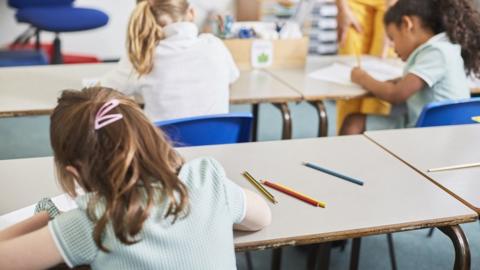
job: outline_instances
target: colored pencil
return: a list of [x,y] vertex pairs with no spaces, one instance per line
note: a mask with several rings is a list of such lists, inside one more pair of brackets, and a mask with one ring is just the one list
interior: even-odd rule
[[258,181],[246,171],[242,174],[242,175],[263,195],[274,204],[277,203],[277,202],[274,196],[267,190],[263,187],[259,181]]
[[360,69],[361,67],[361,55],[360,48],[358,44],[358,42],[357,42],[354,44],[355,48],[355,54],[357,62],[357,65]]
[[263,184],[276,190],[291,196],[316,207],[320,207],[324,208],[326,207],[326,203],[314,199],[308,196],[298,192],[292,189],[281,184],[277,183],[270,182],[266,180],[263,180],[262,183]]
[[363,186],[364,184],[364,182],[360,180],[347,176],[344,175],[325,168],[319,166],[315,164],[307,162],[304,162],[303,165],[310,168],[323,172],[350,182],[358,185]]
[[438,168],[428,169],[428,172],[437,172],[451,170],[462,169],[466,168],[479,167],[480,165],[480,163],[472,163],[470,164],[466,164],[451,166]]

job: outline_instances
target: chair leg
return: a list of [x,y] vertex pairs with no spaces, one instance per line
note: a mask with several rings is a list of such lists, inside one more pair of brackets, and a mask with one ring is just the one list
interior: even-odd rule
[[53,64],[63,64],[63,58],[61,52],[61,42],[59,38],[58,33],[56,33],[53,45],[53,54],[51,62]]
[[35,29],[35,48],[37,51],[40,50],[41,46],[40,39],[40,31],[39,29]]
[[391,266],[392,270],[396,270],[397,268],[395,252],[394,247],[393,236],[390,232],[389,234],[387,234],[388,245],[389,249],[389,253],[391,262]]

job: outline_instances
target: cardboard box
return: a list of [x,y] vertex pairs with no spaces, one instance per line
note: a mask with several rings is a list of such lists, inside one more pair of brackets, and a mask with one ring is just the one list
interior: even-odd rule
[[[305,65],[308,52],[308,46],[309,40],[307,36],[299,39],[286,39],[272,40],[273,48],[273,62],[270,68],[295,68],[304,67]],[[252,69],[251,60],[252,43],[254,42],[254,39],[228,39],[223,41],[230,51],[238,67],[243,70]]]

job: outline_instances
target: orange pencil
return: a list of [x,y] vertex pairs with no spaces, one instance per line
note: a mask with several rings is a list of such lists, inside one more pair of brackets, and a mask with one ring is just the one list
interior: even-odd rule
[[300,193],[290,188],[280,184],[271,182],[264,180],[261,183],[276,190],[286,194],[303,201],[316,207],[320,207],[324,208],[326,207],[326,203],[316,200],[310,197]]

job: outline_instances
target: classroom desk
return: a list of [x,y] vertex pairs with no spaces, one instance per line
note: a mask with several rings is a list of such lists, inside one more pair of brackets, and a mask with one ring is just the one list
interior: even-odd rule
[[[356,57],[352,56],[340,56],[318,56],[308,57],[307,63],[305,68],[287,69],[266,69],[269,73],[301,94],[303,99],[313,105],[317,110],[319,118],[319,127],[318,136],[327,136],[328,132],[328,128],[327,113],[323,101],[328,100],[351,99],[364,97],[368,95],[367,91],[358,86],[355,87],[342,85],[310,78],[308,74],[318,69],[326,66],[332,63],[337,62],[349,63],[354,65],[356,62]],[[472,80],[470,84],[472,94],[480,94],[480,90],[479,81]],[[403,68],[404,64],[398,59],[383,59],[384,62],[398,67]],[[369,56],[362,56],[362,60],[375,59],[375,57]]]
[[[302,95],[303,99],[313,105],[317,111],[319,119],[319,127],[318,136],[327,136],[328,132],[328,126],[327,113],[323,102],[327,100],[352,99],[367,96],[367,91],[358,86],[349,86],[323,81],[309,77],[308,74],[323,67],[327,66],[335,62],[339,62],[355,64],[357,59],[353,56],[337,56],[318,56],[308,57],[305,68],[283,69],[268,69],[267,72],[297,91]],[[387,63],[401,67],[403,64],[398,59],[384,59]],[[362,56],[362,59],[374,59],[374,57],[368,56]]]
[[[7,117],[41,115],[49,114],[56,104],[60,91],[64,89],[82,89],[82,79],[96,79],[100,78],[114,67],[115,63],[100,64],[61,65],[7,68],[0,68],[0,80],[1,84],[0,99],[0,117]],[[231,86],[230,99],[231,104],[253,104],[255,120],[258,118],[258,103],[272,103],[281,111],[283,122],[282,138],[286,139],[291,138],[292,130],[291,117],[287,102],[301,101],[301,95],[263,71],[255,70],[251,71],[241,71],[240,78]]]
[[[327,208],[316,208],[272,190],[279,203],[271,206],[274,221],[270,226],[258,232],[250,233],[235,232],[235,243],[237,251],[273,248],[289,245],[298,245],[322,242],[431,227],[439,227],[452,239],[456,252],[456,269],[466,269],[470,261],[468,243],[458,224],[474,221],[478,218],[476,213],[448,194],[363,136],[336,137],[239,144],[184,148],[177,149],[188,160],[201,156],[212,156],[222,163],[230,179],[247,189],[255,189],[240,175],[245,169],[259,179],[267,179],[280,182],[327,203]],[[60,190],[54,185],[53,162],[51,157],[0,161],[1,182],[0,199],[0,215],[33,204],[44,196],[54,196],[60,194]],[[365,186],[359,186],[302,166],[303,161],[313,162],[365,181]]]
[[[402,165],[400,161],[380,148],[363,136],[349,136],[298,140],[187,148],[178,149],[187,160],[206,155],[214,157],[222,163],[230,179],[249,189],[255,190],[240,174],[246,169],[255,177],[279,182],[298,190],[327,203],[326,209],[316,208],[274,191],[272,192],[280,202],[276,205],[271,205],[273,216],[273,224],[260,232],[236,234],[236,247],[240,250],[272,248],[288,245],[296,245],[325,242],[342,239],[356,238],[374,234],[381,234],[430,227],[440,227],[452,240],[456,249],[456,269],[469,269],[469,257],[468,244],[458,224],[478,219],[475,213],[407,166]],[[366,181],[362,187],[302,166],[303,161],[309,161]]]
[[480,157],[477,150],[480,149],[480,125],[472,125],[448,126],[442,127],[422,128],[367,132],[364,134],[370,139],[409,165],[473,209],[480,214],[480,167],[437,172],[428,172],[428,169],[470,163],[476,163],[480,162]]

